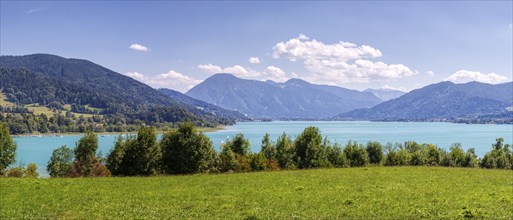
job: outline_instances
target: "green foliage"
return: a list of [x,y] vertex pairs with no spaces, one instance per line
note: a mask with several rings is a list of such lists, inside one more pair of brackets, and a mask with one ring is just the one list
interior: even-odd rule
[[15,167],[11,167],[11,168],[7,170],[7,177],[10,177],[19,178],[23,177],[24,173],[24,169],[23,166],[17,166]]
[[284,132],[277,140],[276,145],[277,151],[277,155],[276,155],[279,166],[284,169],[292,169],[296,167],[296,165],[294,159],[295,149],[292,141],[289,136],[287,136]]
[[262,171],[267,170],[268,166],[267,165],[267,158],[261,153],[253,153],[249,155],[250,166],[252,171]]
[[295,143],[295,160],[297,163],[298,167],[302,169],[320,167],[322,163],[321,159],[322,149],[321,144],[323,139],[318,128],[311,126],[306,128],[305,128],[303,132],[296,138]]
[[250,150],[250,143],[248,139],[246,139],[242,133],[238,133],[240,134],[236,134],[234,138],[231,140],[227,140],[225,146],[231,148],[234,153],[237,154],[244,156],[248,154]]
[[473,148],[471,148],[467,150],[463,164],[463,167],[473,167],[471,168],[478,167],[479,165],[479,160],[476,154],[475,153],[475,149]]
[[267,132],[262,139],[261,151],[265,157],[269,160],[274,160],[276,159],[277,149],[276,151],[276,146],[270,138],[270,136]]
[[59,148],[54,149],[51,156],[47,166],[47,171],[51,177],[64,177],[68,175],[72,168],[73,158],[73,150],[72,150],[66,146],[62,146]]
[[455,143],[451,145],[450,150],[444,157],[442,161],[442,165],[447,166],[458,167],[462,167],[464,164],[466,155],[462,148],[460,143]]
[[80,176],[91,176],[93,172],[93,167],[96,162],[98,162],[98,158],[96,156],[96,151],[98,148],[98,140],[97,135],[91,132],[87,132],[81,139],[79,139],[78,143],[74,150],[75,158],[75,165],[74,163],[75,172]]
[[141,127],[136,136],[128,136],[126,139],[118,138],[114,147],[107,158],[107,162],[109,169],[112,169],[114,175],[134,176],[137,175],[151,175],[160,173],[162,164],[162,154],[159,143],[157,141],[156,132],[154,127]]
[[350,165],[349,161],[347,160],[346,156],[341,147],[337,144],[333,145],[326,148],[327,158],[330,164],[335,167],[349,167]]
[[34,163],[29,163],[25,169],[24,170],[24,176],[30,178],[37,178],[39,175],[37,171],[38,166]]
[[369,162],[369,157],[365,148],[363,145],[360,145],[355,142],[349,141],[345,148],[344,149],[344,153],[351,167],[364,166],[366,166]]
[[383,148],[380,142],[368,142],[367,145],[366,151],[367,151],[369,158],[369,163],[374,164],[381,164],[384,159]]
[[0,170],[3,170],[7,168],[7,167],[15,162],[16,152],[16,148],[17,148],[16,144],[12,138],[11,137],[9,132],[9,128],[6,124],[0,123]]
[[235,171],[235,170],[237,166],[237,161],[234,153],[231,148],[224,145],[223,147],[222,145],[222,150],[219,157],[220,159],[220,169],[222,172]]
[[509,145],[504,146],[503,143],[504,142],[503,138],[497,138],[496,143],[492,145],[492,151],[489,152],[485,154],[480,163],[480,167],[485,168],[511,169],[513,169],[513,160],[512,158],[513,156]]
[[204,133],[198,132],[192,123],[182,123],[177,131],[171,131],[163,135],[161,143],[162,153],[163,151],[162,159],[167,172],[173,174],[181,174],[202,172],[207,171],[212,167],[215,154],[211,141]]
[[435,166],[440,164],[442,159],[441,149],[436,146],[432,144],[428,144],[427,146],[426,144],[427,151],[426,160],[426,164],[430,166]]
[[126,147],[128,142],[134,140],[129,138],[125,139],[120,135],[116,140],[114,147],[111,150],[107,157],[106,164],[107,168],[111,171],[112,175],[123,175],[127,172],[126,165],[123,160],[125,155]]

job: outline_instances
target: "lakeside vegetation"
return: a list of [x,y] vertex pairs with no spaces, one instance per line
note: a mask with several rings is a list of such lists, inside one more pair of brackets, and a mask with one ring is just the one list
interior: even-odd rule
[[[157,140],[156,128],[141,126],[137,135],[119,136],[110,152],[105,158],[97,153],[98,145],[97,135],[91,132],[86,133],[79,141],[74,149],[65,146],[55,149],[48,163],[47,170],[52,177],[107,176],[146,176],[151,175],[265,171],[316,168],[378,166],[434,166],[506,169],[513,169],[513,154],[509,144],[504,144],[503,138],[497,138],[490,151],[480,158],[475,154],[475,149],[471,148],[465,151],[459,143],[454,143],[447,151],[433,144],[419,144],[413,141],[383,145],[378,142],[369,142],[365,145],[350,141],[343,147],[337,143],[333,144],[327,138],[322,136],[318,127],[307,127],[294,141],[285,132],[274,142],[267,133],[263,138],[260,152],[250,152],[250,144],[243,134],[238,134],[232,139],[227,139],[219,152],[214,150],[211,140],[202,132],[198,131],[191,122],[183,122],[179,128],[164,133],[161,140]],[[6,169],[14,162],[16,147],[10,136],[6,125],[0,125],[2,132],[2,143],[6,143],[2,150],[2,161],[7,161],[0,167],[2,175],[15,176],[10,174],[12,169],[26,169],[22,167],[13,167]]]
[[511,171],[462,168],[424,167],[370,167],[357,168],[297,170],[293,171],[241,173],[230,174],[145,177],[79,178],[52,178],[40,179],[18,178],[0,178],[1,203],[0,212],[4,219],[102,219],[106,218],[137,219],[417,219],[421,218],[444,219],[482,218],[487,219],[510,219],[513,214],[512,205]]
[[[256,219],[277,218],[323,219],[340,218],[485,218],[507,219],[513,214],[511,208],[511,171],[505,169],[513,169],[513,155],[508,144],[504,144],[501,137],[492,146],[492,150],[479,159],[471,148],[466,152],[456,143],[447,151],[431,144],[419,144],[412,142],[382,145],[377,142],[369,142],[365,145],[350,141],[345,147],[330,143],[316,127],[308,127],[294,140],[284,133],[274,143],[267,133],[262,140],[261,151],[257,153],[250,152],[249,141],[240,133],[225,143],[219,153],[215,151],[210,140],[191,123],[182,123],[178,129],[165,133],[161,141],[157,141],[155,127],[141,127],[136,135],[118,138],[113,149],[105,158],[97,154],[98,142],[97,136],[90,132],[81,138],[74,149],[65,146],[55,149],[48,163],[47,170],[51,177],[86,177],[82,178],[28,178],[38,176],[35,165],[8,167],[14,163],[16,145],[10,136],[6,125],[0,125],[0,131],[2,176],[23,178],[0,178],[0,185],[3,205],[0,212],[4,218],[197,218],[205,219],[222,218]],[[177,175],[201,173],[204,175]],[[479,167],[499,169],[475,169]],[[109,178],[89,178],[113,176]]]

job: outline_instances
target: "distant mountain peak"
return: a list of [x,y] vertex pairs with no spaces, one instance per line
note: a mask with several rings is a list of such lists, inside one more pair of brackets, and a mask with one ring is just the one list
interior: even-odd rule
[[318,119],[330,117],[341,112],[362,107],[369,107],[377,104],[382,101],[371,93],[366,93],[334,86],[316,85],[300,79],[291,79],[283,83],[279,83],[271,81],[264,81],[241,79],[234,76],[216,74],[203,82],[197,85],[187,92],[186,95],[230,110],[236,110],[251,117],[264,118],[295,119]]

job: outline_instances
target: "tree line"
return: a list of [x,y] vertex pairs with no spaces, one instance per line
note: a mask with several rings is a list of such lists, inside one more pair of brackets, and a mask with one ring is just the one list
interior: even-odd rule
[[[344,147],[336,143],[332,143],[322,135],[317,127],[308,127],[293,140],[290,136],[284,133],[274,142],[267,133],[262,139],[260,152],[250,152],[250,142],[240,133],[223,143],[219,152],[215,150],[210,139],[202,132],[197,131],[192,122],[181,123],[178,129],[166,132],[158,141],[155,128],[144,126],[139,129],[137,135],[119,136],[113,148],[105,158],[97,154],[98,144],[97,136],[91,132],[86,133],[78,142],[74,149],[63,146],[54,150],[48,163],[47,170],[51,177],[110,176],[141,176],[174,174],[241,172],[320,168],[340,167],[385,166],[434,166],[506,169],[513,169],[513,155],[510,144],[504,144],[503,138],[497,138],[490,151],[479,159],[473,147],[464,152],[460,144],[453,144],[447,151],[433,144],[419,144],[413,141],[383,145],[378,142],[369,142],[365,145],[350,140]],[[1,168],[5,176],[7,166],[14,162],[15,146],[14,142],[9,141],[7,128],[2,124],[2,146],[14,146],[2,148]]]

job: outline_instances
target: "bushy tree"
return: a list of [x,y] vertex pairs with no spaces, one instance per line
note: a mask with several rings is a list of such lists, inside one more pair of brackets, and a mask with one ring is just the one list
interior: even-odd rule
[[451,145],[450,150],[445,156],[443,159],[442,163],[444,166],[461,167],[462,167],[465,161],[465,153],[462,148],[460,143],[455,143]]
[[121,135],[119,135],[115,142],[114,149],[113,147],[108,155],[106,163],[107,167],[112,173],[114,175],[123,175],[127,172],[126,170],[128,169],[124,166],[128,164],[123,164],[123,160],[125,155],[126,147],[126,146],[132,144],[130,143],[126,144],[136,139],[134,138],[129,140],[128,142],[129,137],[125,141]]
[[322,150],[321,145],[322,141],[322,137],[318,128],[313,126],[305,128],[303,132],[296,138],[295,143],[295,160],[299,168],[311,168],[318,167],[322,164],[320,162]]
[[80,138],[74,150],[74,155],[75,159],[70,170],[66,176],[73,177],[77,177],[86,176],[95,177],[110,176],[110,172],[103,163],[102,158],[95,154],[98,147],[98,140],[97,135],[91,132],[87,132],[84,137]]
[[171,131],[165,134],[162,139],[161,144],[163,154],[162,156],[163,162],[167,172],[173,174],[180,174],[202,172],[207,171],[212,167],[215,153],[210,139],[203,133],[197,131],[193,124],[189,122],[190,123],[182,123],[177,131]]
[[366,151],[367,151],[369,158],[369,162],[372,164],[381,164],[384,158],[383,149],[381,143],[377,142],[368,142],[367,145]]
[[268,169],[267,162],[267,158],[261,153],[253,153],[249,155],[250,166],[252,171],[263,171]]
[[277,153],[276,157],[278,161],[280,168],[285,169],[292,169],[296,167],[294,160],[295,149],[292,141],[289,136],[287,136],[285,132],[277,139],[276,143],[276,147]]
[[473,148],[471,148],[467,150],[463,164],[464,167],[478,167],[479,165],[479,160],[476,154],[475,153],[475,149]]
[[482,159],[480,163],[480,166],[484,168],[513,169],[513,164],[511,157],[512,157],[511,152],[509,149],[509,145],[505,149],[503,144],[504,140],[503,138],[497,138],[495,143],[492,146],[492,151],[486,153]]
[[136,175],[148,175],[157,174],[161,172],[162,153],[159,145],[156,139],[156,135],[155,128],[151,127],[141,127],[136,136],[129,136],[124,139],[118,138],[114,148],[107,157],[108,166],[113,169],[115,175],[135,176]]
[[16,148],[17,148],[16,144],[12,138],[11,137],[9,131],[9,126],[5,124],[1,123],[0,126],[0,171],[6,169],[7,167],[15,162],[16,152]]
[[24,176],[30,178],[36,178],[40,175],[39,174],[37,171],[38,166],[34,163],[29,163],[25,169],[24,170]]
[[426,164],[430,166],[435,166],[439,165],[442,159],[441,149],[440,149],[436,146],[432,144],[428,144],[426,147],[427,154],[426,155]]
[[277,152],[276,147],[272,140],[271,141],[270,136],[267,132],[263,137],[261,147],[261,151],[263,154],[267,159],[268,160],[275,160]]
[[363,145],[360,145],[355,142],[349,141],[345,148],[344,149],[344,153],[349,162],[349,163],[351,167],[366,166],[369,162],[369,157],[365,148]]
[[327,158],[331,165],[335,167],[349,167],[350,165],[347,159],[345,154],[342,149],[338,144],[335,144],[335,145],[327,147],[326,152],[327,150]]
[[222,172],[235,171],[235,170],[237,166],[237,161],[235,155],[235,154],[230,147],[224,146],[222,146],[221,152],[219,156],[220,160],[220,169]]
[[238,155],[246,156],[250,151],[250,143],[248,139],[246,139],[242,133],[238,133],[240,134],[236,134],[234,138],[231,140],[227,140],[226,144],[225,145],[226,147],[230,147],[235,154],[240,154]]
[[98,148],[98,140],[97,135],[91,132],[87,132],[84,137],[80,138],[77,145],[74,150],[75,158],[74,169],[76,173],[80,176],[92,176],[93,172],[93,168],[94,164],[98,162],[98,158],[96,156],[96,151]]
[[53,177],[66,177],[72,168],[73,158],[73,150],[69,148],[66,146],[62,146],[59,148],[54,149],[51,156],[46,169],[50,176]]

